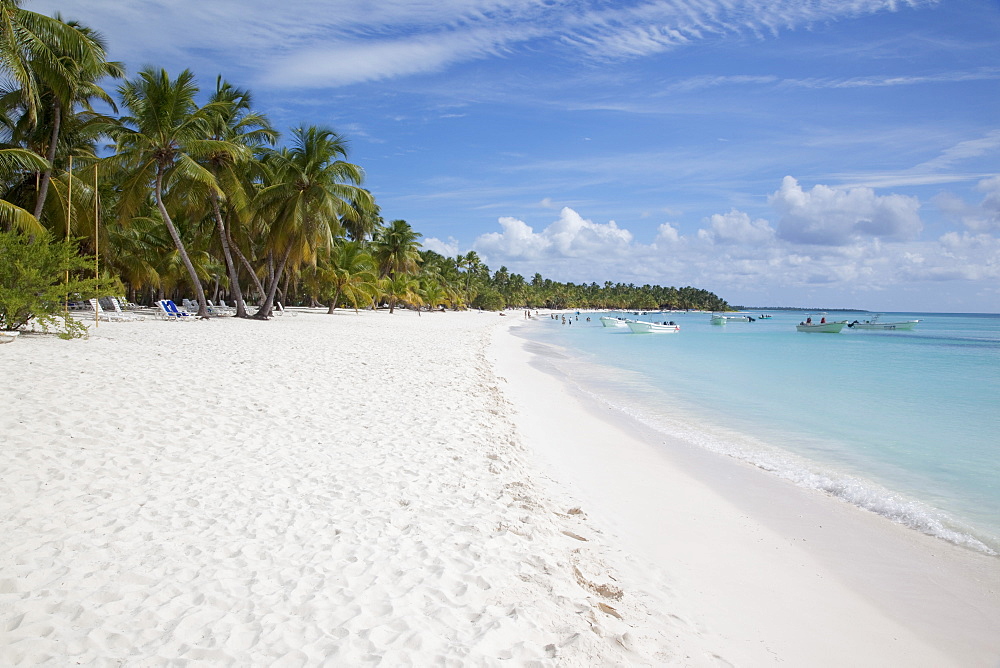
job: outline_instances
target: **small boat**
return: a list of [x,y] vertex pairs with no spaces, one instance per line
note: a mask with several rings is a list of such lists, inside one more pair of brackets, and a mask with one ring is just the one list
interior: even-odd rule
[[626,319],[621,318],[617,318],[609,316],[603,316],[599,318],[601,322],[604,327],[612,327],[616,328],[621,327],[627,327]]
[[20,332],[19,330],[0,330],[0,344],[10,343],[16,340],[17,336],[19,336]]
[[677,333],[680,329],[679,325],[672,322],[659,323],[633,320],[627,320],[627,325],[633,333]]
[[797,331],[804,332],[833,333],[840,333],[844,326],[848,324],[846,320],[840,321],[833,321],[827,322],[824,317],[819,323],[815,322],[809,317],[804,322],[800,322],[796,327]]
[[913,320],[890,322],[881,321],[881,314],[877,314],[872,319],[861,322],[857,320],[848,324],[848,328],[863,330],[892,330],[911,331],[920,320]]
[[728,322],[752,322],[756,319],[748,315],[744,314],[733,315],[713,314],[710,321],[712,325],[724,325]]

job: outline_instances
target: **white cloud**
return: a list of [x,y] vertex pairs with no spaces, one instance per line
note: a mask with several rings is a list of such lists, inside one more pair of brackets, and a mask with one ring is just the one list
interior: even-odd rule
[[1000,176],[994,176],[980,181],[976,186],[977,190],[985,193],[984,199],[978,204],[972,204],[949,192],[941,193],[933,198],[933,203],[943,212],[951,218],[961,222],[964,227],[975,232],[1000,231]]
[[676,245],[680,242],[680,238],[679,231],[669,223],[664,223],[657,227],[657,234],[654,243],[657,247],[663,246],[670,247]]
[[[559,218],[540,231],[514,217],[499,218],[502,231],[481,235],[472,245],[493,269],[505,265],[511,272],[529,276],[538,271],[555,280],[580,282],[605,281],[699,286],[713,291],[732,303],[906,309],[893,295],[909,294],[909,308],[918,308],[925,296],[917,286],[940,295],[953,294],[955,281],[963,285],[951,301],[956,307],[975,308],[967,289],[978,284],[984,300],[996,299],[988,287],[1000,280],[1000,240],[990,234],[948,233],[932,240],[900,240],[857,234],[841,245],[800,244],[777,236],[768,222],[736,210],[706,218],[703,228],[685,234],[672,223],[661,223],[650,243],[635,239],[631,232],[613,223],[597,224],[583,218],[574,209],[564,208]],[[809,204],[815,190],[800,195],[803,207]],[[989,179],[982,188],[992,195],[995,185]],[[870,196],[853,196],[871,208]],[[781,286],[780,296],[775,297],[775,286]]]
[[475,240],[473,247],[479,253],[489,258],[500,257],[511,259],[530,259],[534,260],[542,258],[545,251],[551,246],[551,242],[542,234],[536,234],[533,229],[521,220],[511,217],[502,217],[497,220],[503,229],[502,233],[493,232],[482,235]]
[[[506,43],[515,40],[514,36],[497,31],[476,30],[470,31],[441,32],[387,40],[359,40],[343,41],[293,52],[286,57],[272,61],[262,79],[263,83],[273,86],[309,88],[331,87],[403,76],[440,71],[453,64],[474,60],[497,54]],[[529,33],[518,35],[516,39],[528,39]]]
[[985,155],[1000,153],[1000,130],[994,130],[981,137],[961,142],[943,151],[939,156],[916,167],[914,171],[932,171],[950,168],[954,163],[965,161]]
[[[31,10],[46,13],[61,11],[68,17],[83,20],[105,34],[114,46],[114,55],[135,65],[153,60],[172,69],[181,63],[198,71],[225,61],[231,69],[261,72],[258,81],[275,86],[333,86],[437,71],[454,64],[500,54],[519,43],[539,38],[569,50],[567,57],[622,60],[641,57],[696,42],[746,35],[764,36],[828,21],[899,9],[899,0],[814,0],[805,4],[799,0],[648,0],[627,6],[601,2],[510,0],[382,0],[378,2],[330,4],[328,0],[286,0],[277,13],[268,4],[233,0],[129,0],[75,0],[68,9],[65,0],[33,0]],[[934,0],[907,0],[906,6],[932,4]]]
[[915,239],[923,228],[918,213],[920,203],[916,198],[894,194],[879,196],[870,188],[860,187],[841,190],[818,184],[810,191],[804,191],[793,177],[785,176],[781,188],[769,197],[769,201],[779,213],[778,236],[793,243],[828,245],[844,245],[868,236],[897,240]]
[[450,257],[457,255],[459,252],[459,242],[450,236],[446,242],[434,237],[423,238],[421,242],[422,249],[430,250],[445,256]]
[[[796,0],[725,0],[709,3],[699,0],[650,0],[633,6],[618,6],[582,13],[569,25],[574,30],[567,31],[563,38],[584,48],[591,57],[618,59],[632,58],[663,52],[684,44],[728,36],[754,35],[759,37],[808,26],[820,22],[897,10],[901,4],[896,0],[816,0],[806,3]],[[932,4],[935,0],[908,0],[907,6]]]
[[614,220],[602,225],[585,219],[572,209],[565,206],[560,213],[560,217],[539,233],[520,219],[504,217],[497,220],[503,229],[502,233],[487,233],[476,239],[472,246],[485,257],[502,256],[515,259],[568,258],[612,254],[628,248],[633,239],[631,232],[618,227]]
[[979,183],[976,188],[986,193],[986,196],[981,204],[982,209],[985,215],[986,229],[1000,230],[1000,176],[994,176]]
[[750,246],[759,246],[773,241],[776,233],[767,221],[763,219],[751,220],[750,216],[744,212],[733,209],[729,213],[712,215],[708,220],[711,227],[707,230],[699,230],[699,236],[715,243],[726,244],[740,244]]

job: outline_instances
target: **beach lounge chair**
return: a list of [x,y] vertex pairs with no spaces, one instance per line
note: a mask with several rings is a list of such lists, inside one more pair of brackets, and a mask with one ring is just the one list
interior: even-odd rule
[[93,310],[97,313],[97,317],[101,320],[108,321],[124,321],[127,319],[119,314],[106,312],[102,307],[99,300],[95,298],[96,299],[90,299],[89,302]]
[[226,306],[224,302],[219,305],[214,304],[212,300],[208,300],[207,303],[208,310],[210,314],[218,316],[231,316],[235,314],[235,309]]
[[168,320],[193,320],[196,316],[189,312],[180,310],[172,300],[165,300],[167,299],[158,301],[157,303]]
[[116,297],[110,297],[109,300],[116,314],[120,316],[123,320],[134,321],[141,321],[145,319],[144,316],[124,310],[123,304],[124,300]]
[[21,332],[18,330],[0,330],[0,344],[10,343],[14,341]]

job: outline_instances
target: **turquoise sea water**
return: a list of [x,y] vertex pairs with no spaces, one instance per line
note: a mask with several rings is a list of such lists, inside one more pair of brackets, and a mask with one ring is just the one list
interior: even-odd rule
[[[633,334],[627,329],[602,328],[597,313],[582,313],[569,325],[542,315],[521,331],[527,338],[560,346],[564,354],[547,361],[585,391],[654,428],[697,445],[744,460],[804,486],[820,489],[918,530],[983,552],[1000,553],[1000,314],[885,313],[883,321],[921,319],[913,332],[844,330],[841,334],[799,333],[793,326],[805,318],[805,312],[771,311],[773,318],[713,327],[708,313],[672,313],[639,318],[680,323],[679,334]],[[832,312],[827,320],[867,320],[872,313]]]

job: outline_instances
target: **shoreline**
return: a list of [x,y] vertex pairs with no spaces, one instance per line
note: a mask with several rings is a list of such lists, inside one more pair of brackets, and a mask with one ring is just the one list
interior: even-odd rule
[[775,659],[813,665],[843,665],[864,658],[869,664],[946,665],[996,665],[1000,652],[1000,560],[912,530],[826,494],[801,488],[755,467],[657,432],[581,391],[546,365],[545,356],[563,354],[559,347],[522,339],[512,332],[497,352],[498,372],[508,380],[526,439],[536,445],[546,470],[583,499],[592,516],[630,552],[664,566],[674,589],[684,584],[701,620],[725,638],[718,654],[739,665],[772,663]]

